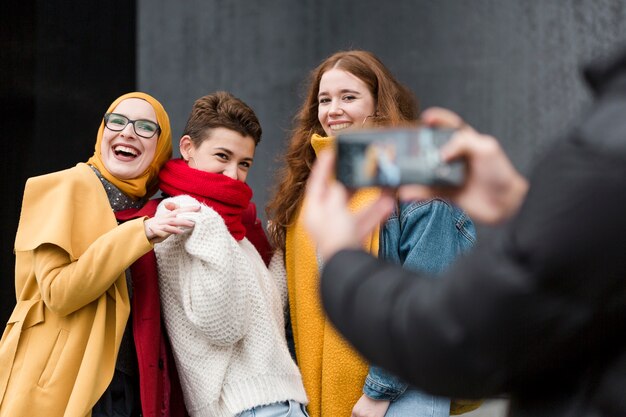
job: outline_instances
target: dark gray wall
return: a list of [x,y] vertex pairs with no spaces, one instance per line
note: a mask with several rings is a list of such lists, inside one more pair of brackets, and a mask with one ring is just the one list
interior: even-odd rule
[[577,118],[590,98],[579,77],[579,64],[611,50],[626,38],[626,3],[622,0],[407,0],[391,1],[369,0],[281,0],[265,1],[227,0],[174,2],[138,0],[138,86],[162,99],[172,119],[174,135],[177,140],[194,99],[215,90],[229,90],[252,106],[258,114],[264,129],[264,137],[257,151],[257,160],[250,180],[258,206],[263,207],[268,197],[276,156],[283,148],[293,116],[301,101],[305,76],[325,57],[338,49],[358,48],[371,50],[383,60],[396,76],[415,92],[423,107],[437,105],[453,108],[478,128],[499,137],[518,167],[525,173],[550,142]]
[[121,94],[135,89],[135,6],[125,0],[111,0],[104,9],[95,2],[76,2],[70,7],[59,7],[58,3],[42,0],[25,0],[0,2],[0,125],[3,147],[0,157],[0,193],[4,198],[0,211],[0,319],[7,320],[15,304],[13,244],[18,223],[24,185],[27,178],[71,167],[81,161],[85,161],[93,154],[97,130],[108,105]]

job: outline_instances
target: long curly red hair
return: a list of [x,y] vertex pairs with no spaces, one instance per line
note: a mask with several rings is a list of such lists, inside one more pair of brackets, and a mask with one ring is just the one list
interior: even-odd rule
[[307,180],[316,157],[310,142],[312,134],[326,135],[318,119],[318,94],[321,77],[326,71],[336,68],[349,72],[364,82],[368,87],[375,101],[375,113],[374,122],[380,126],[393,126],[417,120],[418,114],[417,102],[411,91],[399,83],[391,73],[375,55],[367,51],[360,50],[339,51],[324,60],[310,73],[308,88],[305,100],[295,118],[295,128],[292,133],[284,157],[283,166],[278,172],[274,193],[266,209],[267,216],[271,223],[268,232],[274,247],[284,251],[287,227],[295,221],[295,216],[302,201]]

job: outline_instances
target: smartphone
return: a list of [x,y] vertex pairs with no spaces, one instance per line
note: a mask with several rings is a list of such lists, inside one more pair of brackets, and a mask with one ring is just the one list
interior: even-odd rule
[[449,163],[442,162],[439,155],[439,148],[448,141],[455,131],[451,129],[437,129],[422,127],[420,128],[382,129],[360,130],[338,134],[337,141],[336,176],[346,187],[353,189],[373,186],[394,188],[404,184],[421,184],[431,186],[446,186],[455,187],[464,184],[465,164],[462,160]]

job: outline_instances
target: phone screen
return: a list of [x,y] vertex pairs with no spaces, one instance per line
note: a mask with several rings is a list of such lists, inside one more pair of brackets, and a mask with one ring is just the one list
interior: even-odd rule
[[448,164],[441,161],[439,154],[440,147],[450,139],[454,131],[448,129],[415,128],[411,129],[387,129],[361,130],[337,135],[337,158],[336,173],[338,180],[350,188],[357,188],[375,186],[395,188],[403,184],[419,184],[441,186],[460,186],[464,178],[464,165],[462,161],[456,161]]

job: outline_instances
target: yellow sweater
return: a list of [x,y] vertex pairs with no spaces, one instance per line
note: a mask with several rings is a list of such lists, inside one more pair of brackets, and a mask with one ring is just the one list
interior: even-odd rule
[[[322,308],[319,291],[319,266],[315,248],[304,227],[299,211],[295,223],[287,229],[285,255],[291,317],[297,358],[309,400],[308,410],[311,417],[322,417],[349,416],[354,405],[361,395],[368,367],[364,360],[336,331],[326,317]],[[379,196],[379,191],[374,189],[365,189],[357,192],[349,203],[352,210],[363,207],[374,200]],[[333,139],[313,135],[312,144],[317,154],[322,149],[333,146]],[[378,229],[364,243],[364,248],[374,254],[378,254]]]

